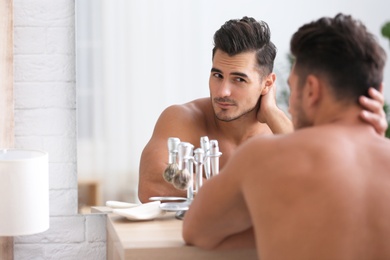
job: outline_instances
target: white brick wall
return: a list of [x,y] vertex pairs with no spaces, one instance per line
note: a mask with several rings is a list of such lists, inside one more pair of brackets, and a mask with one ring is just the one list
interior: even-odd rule
[[14,0],[14,59],[15,133],[15,147],[46,150],[49,154],[50,200],[50,229],[40,234],[15,238],[15,259],[106,259],[106,236],[105,225],[106,217],[100,214],[86,215],[77,215],[76,124],[75,46],[75,0]]

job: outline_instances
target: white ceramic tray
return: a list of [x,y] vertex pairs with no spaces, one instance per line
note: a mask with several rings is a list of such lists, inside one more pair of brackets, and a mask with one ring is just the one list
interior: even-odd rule
[[114,213],[118,215],[123,216],[130,220],[138,221],[143,220],[151,220],[156,218],[164,214],[164,212],[160,207],[161,202],[159,201],[153,201],[155,202],[144,203],[134,207],[121,209],[114,209],[113,212]]

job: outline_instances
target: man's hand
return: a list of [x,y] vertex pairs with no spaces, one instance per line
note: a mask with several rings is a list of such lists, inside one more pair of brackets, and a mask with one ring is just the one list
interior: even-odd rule
[[267,123],[269,118],[274,116],[275,111],[279,110],[276,103],[276,87],[277,86],[273,85],[269,87],[268,93],[261,96],[260,99],[260,105],[257,114],[257,118],[259,122],[263,123]]
[[359,99],[359,103],[363,106],[364,110],[361,111],[360,116],[364,121],[372,125],[375,129],[377,133],[384,136],[388,126],[388,121],[387,123],[386,115],[383,109],[384,103],[384,98],[381,92],[373,88],[370,88],[368,93],[371,98],[368,98],[362,95]]
[[257,120],[261,123],[266,123],[274,134],[284,134],[288,133],[293,132],[293,125],[291,121],[283,111],[277,106],[276,99],[276,87],[273,83],[269,88],[268,92],[260,97],[260,102],[259,109],[257,113]]

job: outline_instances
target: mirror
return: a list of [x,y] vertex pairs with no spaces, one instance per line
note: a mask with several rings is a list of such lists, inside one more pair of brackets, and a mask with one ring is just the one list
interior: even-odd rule
[[[278,94],[284,89],[289,71],[289,64],[287,58],[290,37],[302,24],[325,15],[332,16],[339,12],[349,13],[362,20],[367,26],[381,41],[387,51],[388,43],[380,34],[380,28],[390,17],[388,11],[390,7],[388,2],[380,0],[366,1],[359,5],[349,2],[342,2],[335,0],[322,0],[318,2],[303,0],[292,2],[280,0],[269,2],[242,0],[238,6],[237,1],[229,0],[208,1],[204,0],[171,0],[167,1],[149,0],[115,1],[95,0],[76,1],[77,64],[78,126],[78,170],[80,189],[78,194],[95,198],[88,202],[87,198],[82,204],[102,205],[108,200],[117,200],[129,202],[137,202],[137,189],[139,160],[143,148],[151,136],[156,120],[164,108],[170,105],[184,103],[197,98],[208,96],[208,80],[211,63],[212,38],[215,31],[227,20],[249,16],[266,21],[271,28],[273,41],[278,48],[278,53],[275,63],[275,72],[278,77],[277,84]],[[386,69],[385,81],[390,78],[389,64]],[[389,91],[384,91],[390,101]],[[390,84],[384,84],[388,90]]]

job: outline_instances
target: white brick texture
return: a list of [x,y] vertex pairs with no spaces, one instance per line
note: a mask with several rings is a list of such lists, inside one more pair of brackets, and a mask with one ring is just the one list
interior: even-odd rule
[[15,238],[15,242],[20,243],[35,243],[33,244],[41,243],[45,244],[52,243],[79,243],[85,241],[85,221],[86,217],[82,215],[73,215],[75,216],[63,217],[56,217],[50,219],[50,226],[49,230],[36,235],[17,237]]
[[83,242],[85,243],[67,244],[49,244],[45,247],[35,244],[19,244],[15,245],[15,253],[14,257],[18,260],[39,260],[43,259],[48,260],[93,260],[106,259],[106,246],[105,242],[99,242],[91,243]]
[[49,197],[50,216],[55,216],[72,215],[77,214],[77,207],[78,203],[77,198],[77,189],[63,189],[55,190],[51,189],[49,195],[50,199]]
[[56,81],[65,82],[75,82],[75,77],[74,56],[61,54],[49,55],[50,54],[38,55],[28,55],[25,54],[21,55],[14,55],[15,68],[14,77],[15,82],[58,82]]
[[75,131],[76,123],[75,114],[75,110],[51,108],[49,109],[45,108],[40,109],[31,109],[15,110],[15,135],[18,136],[40,135],[51,136],[61,136],[74,137],[76,132]]
[[20,82],[16,82],[14,85],[15,107],[18,109],[60,108],[65,109],[76,109],[76,89],[74,83],[66,83],[62,82],[48,83],[38,82],[40,83]]
[[15,28],[14,33],[15,38],[14,39],[15,44],[14,45],[14,54],[40,54],[45,53],[46,49],[46,28],[38,27],[22,27],[20,28]]
[[14,0],[14,88],[15,110],[15,147],[22,148],[45,150],[49,153],[50,229],[37,235],[15,237],[14,255],[15,259],[106,259],[106,216],[101,214],[85,215],[77,214],[77,206],[76,114],[75,52],[75,0]]
[[57,189],[70,189],[77,186],[77,167],[75,163],[50,163],[49,166],[49,183],[50,189],[54,190]]
[[[106,240],[106,215],[102,214],[91,214],[86,216],[86,241],[90,243],[95,242],[105,242]],[[104,225],[101,224],[104,223]]]

